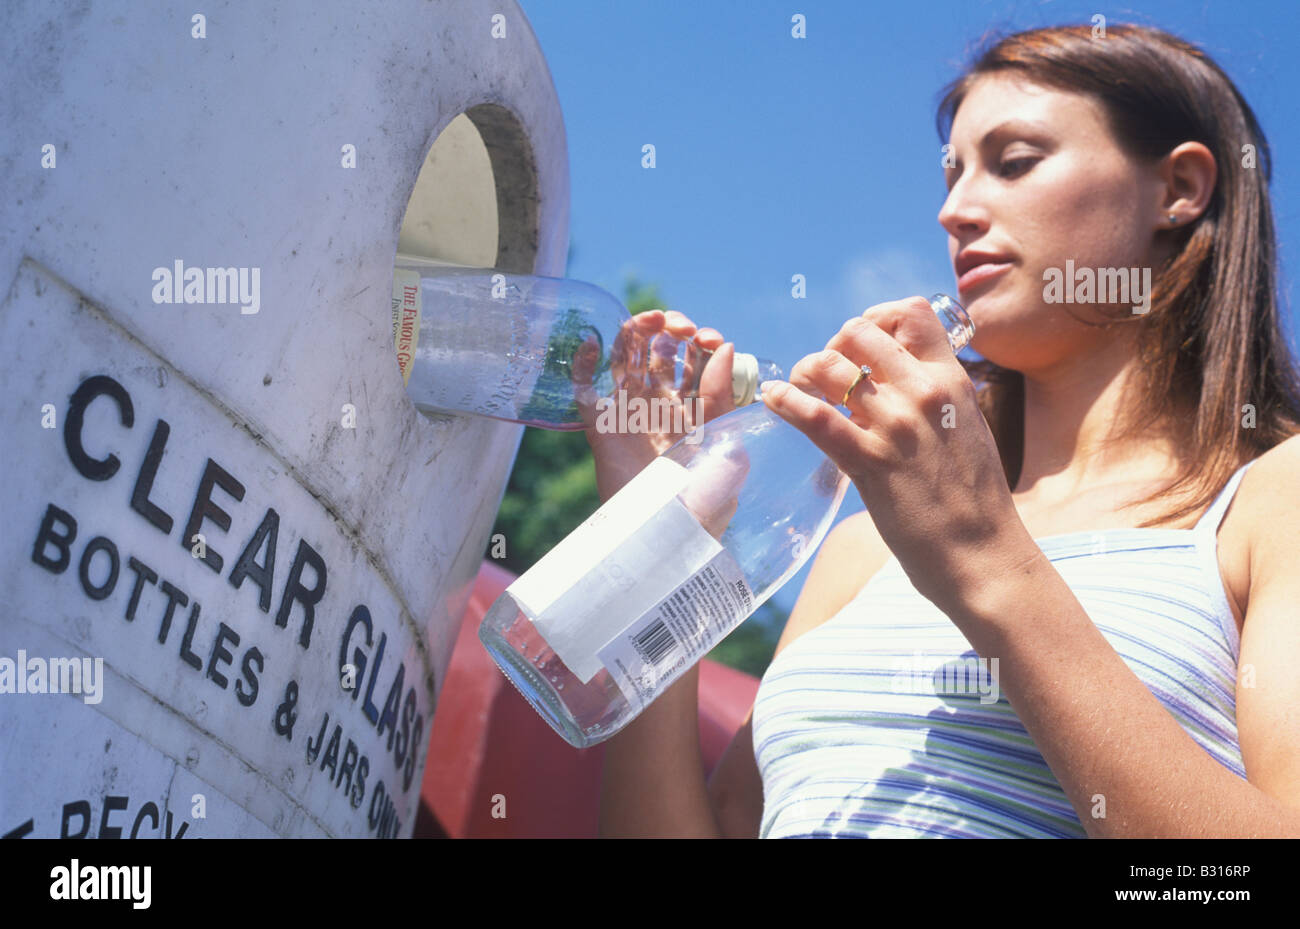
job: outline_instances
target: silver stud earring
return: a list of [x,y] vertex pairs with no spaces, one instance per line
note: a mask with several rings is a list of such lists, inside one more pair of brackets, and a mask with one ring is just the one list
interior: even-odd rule
[[1178,221],[1177,217],[1173,212],[1168,215],[1168,220],[1171,225],[1177,225]]

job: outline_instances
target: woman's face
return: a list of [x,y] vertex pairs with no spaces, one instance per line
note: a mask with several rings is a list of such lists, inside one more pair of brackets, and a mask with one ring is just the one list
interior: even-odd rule
[[[950,167],[944,167],[949,193],[937,219],[949,234],[949,250],[958,278],[958,293],[976,325],[974,347],[981,355],[1005,367],[1025,372],[1049,369],[1064,358],[1103,345],[1132,327],[1090,327],[1077,320],[1101,321],[1097,306],[1046,302],[1044,272],[1055,267],[1065,277],[1067,259],[1077,268],[1150,268],[1155,229],[1159,226],[1162,181],[1155,167],[1135,160],[1117,146],[1100,105],[1084,95],[1038,86],[1004,74],[979,78],[962,102],[952,123]],[[967,265],[978,260],[986,266],[966,275]]]

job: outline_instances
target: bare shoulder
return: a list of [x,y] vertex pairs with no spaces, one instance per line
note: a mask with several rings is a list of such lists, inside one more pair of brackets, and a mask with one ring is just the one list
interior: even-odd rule
[[1300,536],[1300,434],[1285,440],[1260,456],[1244,474],[1221,528],[1220,549],[1239,552],[1231,565],[1225,565],[1225,573],[1234,575],[1242,606],[1247,607],[1251,585],[1260,578],[1292,562]]
[[1296,605],[1300,600],[1300,576],[1294,569],[1295,552],[1300,549],[1300,438],[1292,437],[1266,452],[1249,468],[1239,487],[1240,518],[1250,535],[1248,578],[1249,590],[1238,661],[1240,683],[1236,691],[1236,721],[1242,760],[1250,783],[1284,804],[1295,806],[1300,795],[1300,734],[1295,725],[1295,707],[1300,704],[1300,678],[1294,672],[1298,646]]
[[1300,433],[1286,439],[1276,445],[1260,456],[1248,471],[1247,476],[1261,470],[1267,473],[1276,473],[1279,468],[1281,472],[1294,476],[1300,473]]
[[1300,442],[1300,434],[1285,440],[1261,455],[1244,474],[1229,510],[1230,516],[1236,510],[1237,520],[1243,529],[1248,529],[1252,542],[1267,541],[1269,528],[1277,526],[1279,521],[1300,517]]
[[806,581],[776,648],[777,654],[794,639],[830,618],[852,599],[891,557],[891,552],[880,536],[869,514],[862,512],[846,517],[828,534],[816,556]]

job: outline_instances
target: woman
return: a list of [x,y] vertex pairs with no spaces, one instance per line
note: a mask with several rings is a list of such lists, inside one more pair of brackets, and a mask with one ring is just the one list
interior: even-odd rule
[[[821,447],[853,480],[869,511],[842,521],[822,545],[747,719],[707,784],[702,776],[696,722],[698,673],[692,670],[606,746],[601,830],[608,835],[775,836],[1300,836],[1300,680],[1291,669],[1300,652],[1300,574],[1291,567],[1300,531],[1300,387],[1278,326],[1267,145],[1249,108],[1217,66],[1196,49],[1156,29],[1120,26],[1095,39],[1087,27],[1034,30],[1001,40],[949,89],[940,107],[940,128],[949,127],[948,196],[939,214],[983,362],[962,368],[924,299],[874,305],[793,369],[790,387],[765,390],[764,401]],[[614,492],[665,442],[590,433],[603,495]],[[721,350],[705,373],[709,416],[723,411],[731,347],[678,314],[653,314],[643,323]],[[1082,287],[1081,268],[1116,284],[1121,269],[1134,287],[1127,295]],[[811,393],[844,401],[849,418]],[[950,673],[976,671],[981,687]]]

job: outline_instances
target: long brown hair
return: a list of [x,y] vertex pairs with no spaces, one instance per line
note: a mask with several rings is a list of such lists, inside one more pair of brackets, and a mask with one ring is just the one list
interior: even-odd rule
[[[1188,493],[1190,501],[1141,524],[1147,526],[1180,519],[1205,507],[1237,468],[1300,430],[1300,378],[1280,329],[1276,281],[1275,233],[1268,191],[1271,169],[1269,146],[1253,112],[1226,74],[1202,50],[1159,29],[1129,25],[1107,25],[1101,38],[1088,25],[1036,29],[1004,37],[978,55],[963,75],[942,90],[936,124],[945,142],[958,108],[977,79],[996,72],[1020,76],[1033,83],[1088,95],[1102,105],[1117,143],[1133,157],[1157,160],[1183,141],[1199,141],[1211,149],[1219,170],[1209,207],[1194,222],[1167,232],[1174,255],[1154,272],[1150,312],[1124,316],[1122,325],[1136,325],[1143,390],[1117,428],[1115,442],[1160,429],[1176,440],[1181,452],[1180,471],[1170,485],[1136,503],[1145,504]],[[1018,483],[1024,449],[1024,381],[1021,373],[983,360],[964,363],[978,387],[981,407],[995,437],[1010,487]]]

